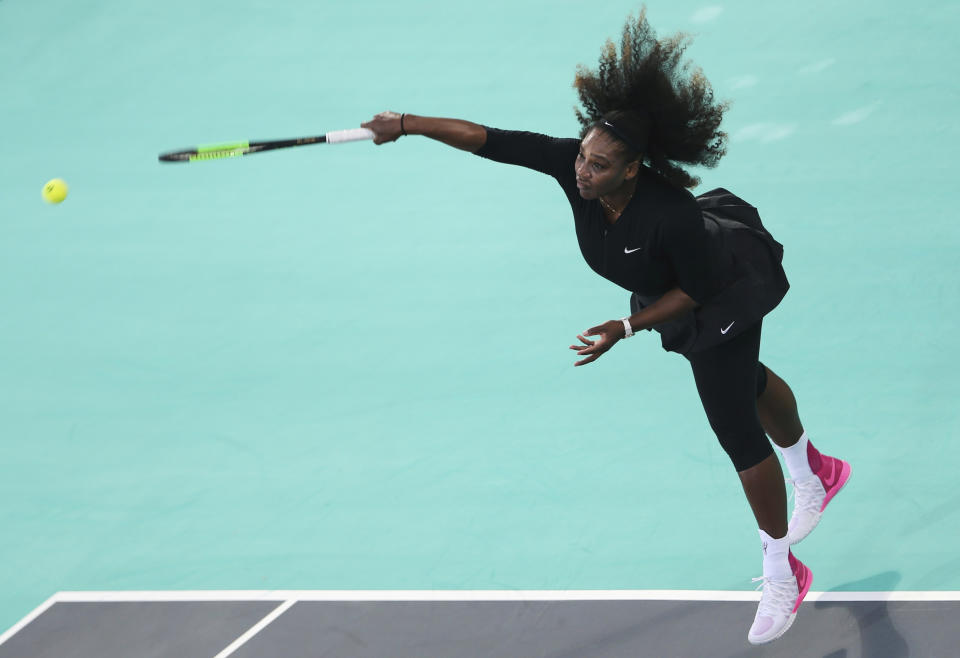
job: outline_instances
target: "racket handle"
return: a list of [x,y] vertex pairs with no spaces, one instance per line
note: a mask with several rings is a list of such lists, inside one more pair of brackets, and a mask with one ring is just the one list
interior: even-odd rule
[[364,128],[342,130],[334,131],[326,133],[326,144],[336,143],[364,140],[373,140],[375,135],[372,130]]

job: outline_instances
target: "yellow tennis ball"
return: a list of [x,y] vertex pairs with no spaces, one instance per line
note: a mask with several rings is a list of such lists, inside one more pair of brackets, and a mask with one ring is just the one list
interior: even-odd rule
[[45,201],[56,204],[62,202],[67,196],[69,188],[65,181],[61,179],[52,179],[45,184],[42,191],[42,195]]

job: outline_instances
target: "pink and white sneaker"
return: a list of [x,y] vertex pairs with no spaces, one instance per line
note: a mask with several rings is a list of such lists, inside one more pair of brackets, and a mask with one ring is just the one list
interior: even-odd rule
[[808,460],[813,474],[804,478],[786,480],[794,485],[794,509],[789,523],[788,534],[791,545],[799,543],[817,526],[827,505],[849,480],[851,468],[848,462],[822,454],[808,442],[807,449]]
[[793,576],[788,579],[778,580],[763,578],[754,578],[753,581],[761,581],[762,593],[755,619],[748,633],[748,641],[752,644],[756,645],[769,643],[779,638],[791,627],[801,603],[811,586],[813,579],[811,570],[793,556],[791,551],[788,558]]

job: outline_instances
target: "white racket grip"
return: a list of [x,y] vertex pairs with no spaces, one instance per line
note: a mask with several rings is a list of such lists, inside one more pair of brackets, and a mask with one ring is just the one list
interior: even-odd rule
[[327,144],[364,140],[372,140],[376,136],[372,130],[364,128],[357,128],[355,129],[339,130],[326,133],[326,142]]

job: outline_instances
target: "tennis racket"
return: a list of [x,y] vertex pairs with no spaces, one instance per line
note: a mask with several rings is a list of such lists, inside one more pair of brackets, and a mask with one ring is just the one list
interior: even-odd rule
[[374,138],[374,131],[364,128],[359,128],[329,132],[320,136],[297,138],[293,139],[253,142],[246,141],[238,142],[204,145],[193,148],[163,153],[158,156],[159,162],[192,162],[237,157],[265,151],[321,143],[337,143],[364,140],[370,140]]

